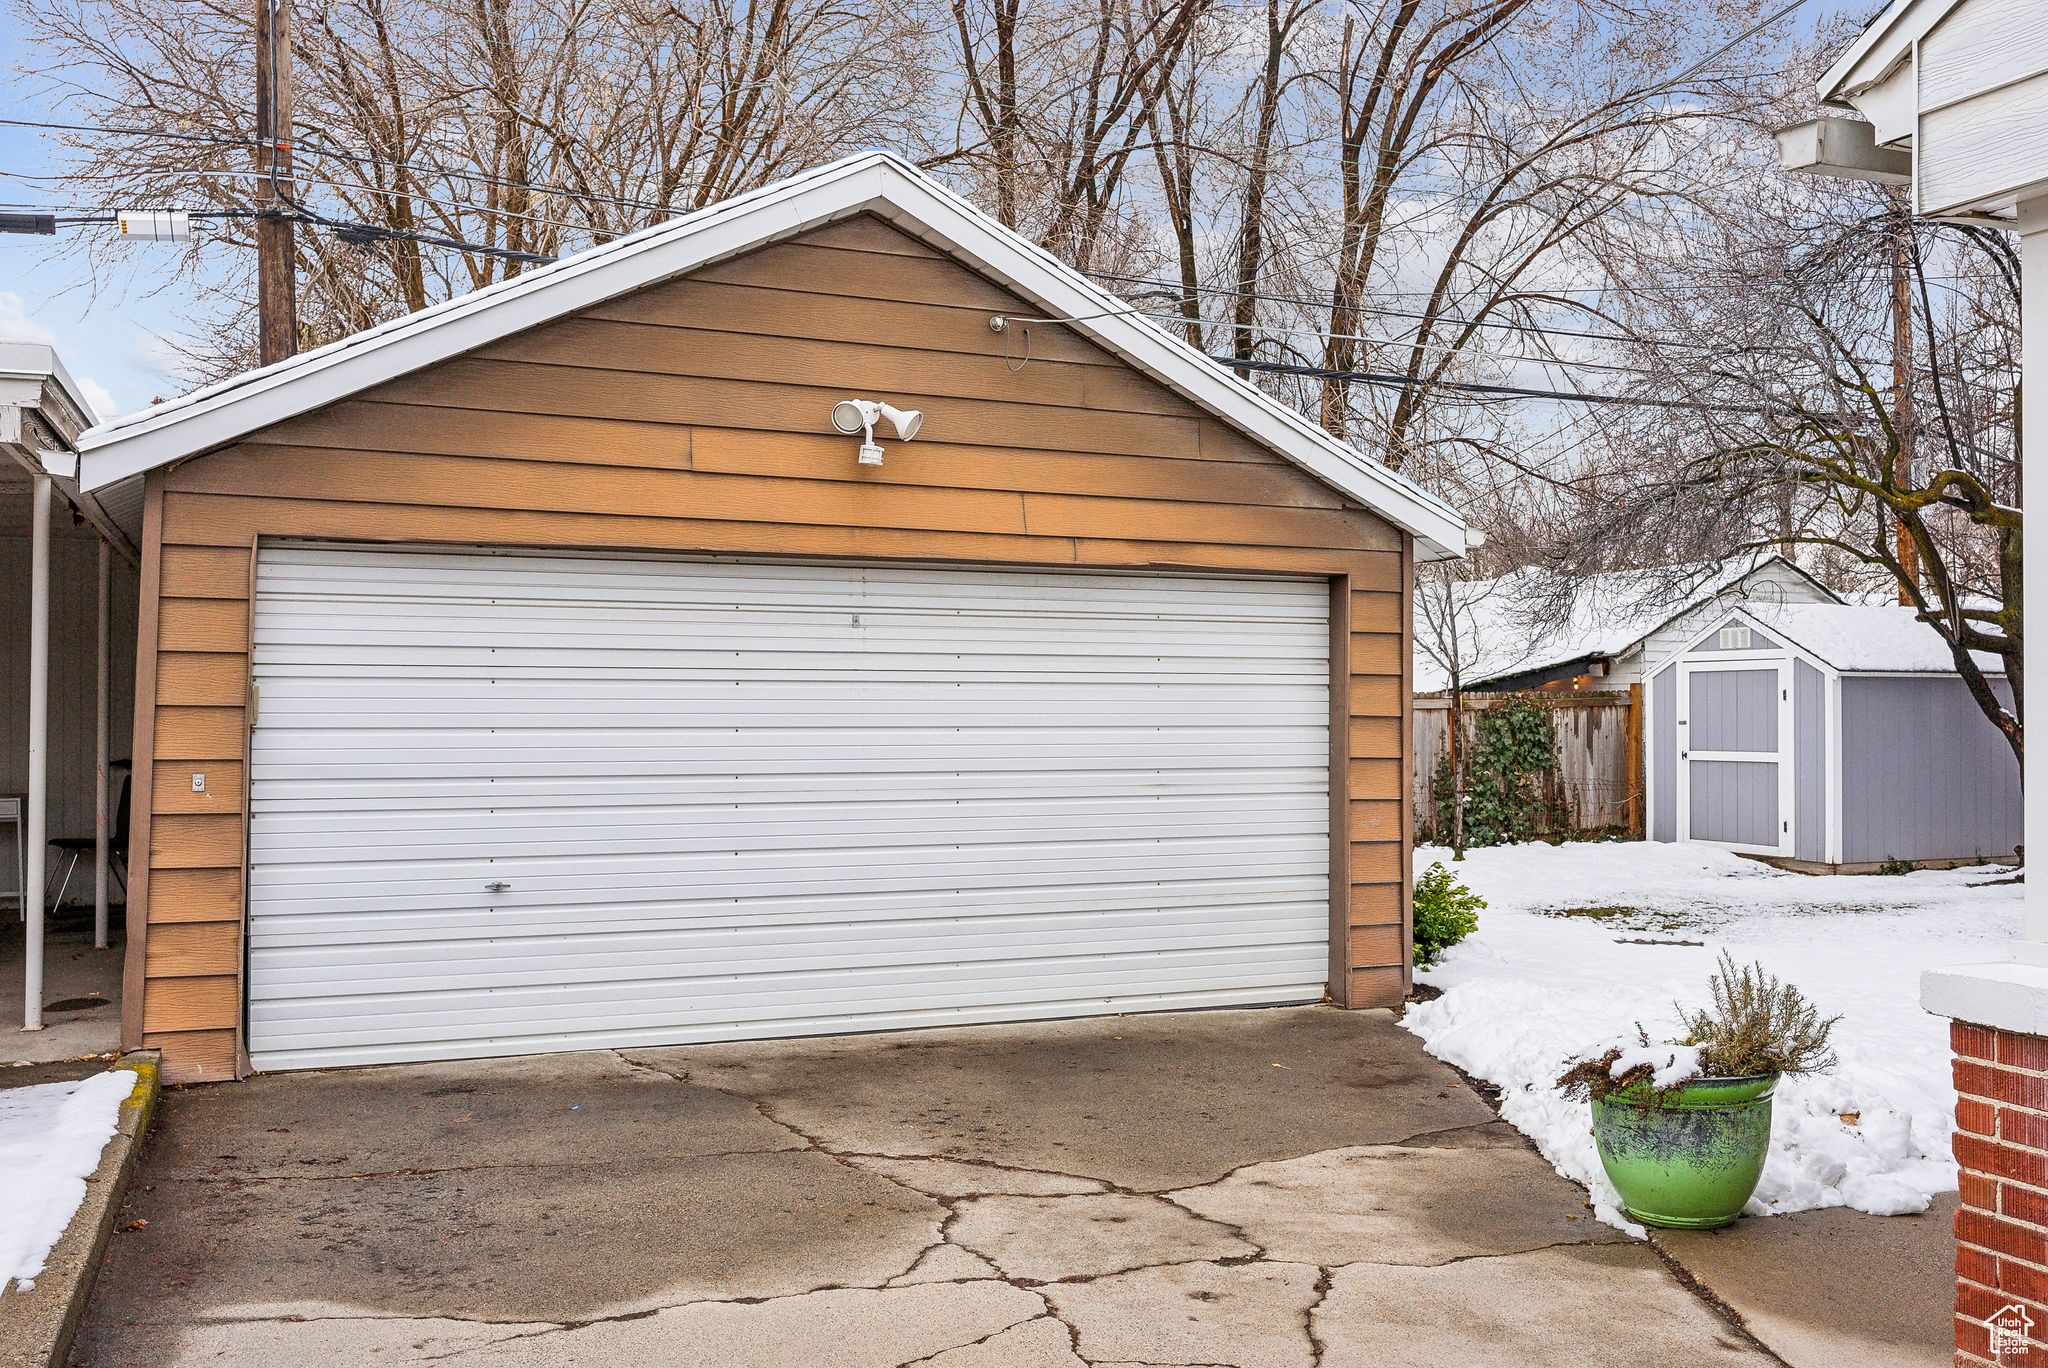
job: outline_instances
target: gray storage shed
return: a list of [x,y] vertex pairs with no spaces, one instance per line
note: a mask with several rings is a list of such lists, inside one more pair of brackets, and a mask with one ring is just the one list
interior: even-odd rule
[[[2011,858],[2023,837],[2019,769],[2005,740],[1972,700],[1941,637],[1904,607],[1791,604],[1730,610],[1653,671],[1646,691],[1647,784],[1651,840],[1701,842],[1818,869],[1860,873],[1889,861],[1948,862]],[[2009,686],[1999,672],[1993,686],[2009,699]],[[1979,657],[1988,673],[2000,670],[1995,658]]]

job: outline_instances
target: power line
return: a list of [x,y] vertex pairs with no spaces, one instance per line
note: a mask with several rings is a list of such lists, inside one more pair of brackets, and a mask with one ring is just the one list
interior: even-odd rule
[[1303,364],[1253,360],[1210,354],[1208,358],[1228,368],[1241,368],[1267,373],[1344,380],[1398,388],[1442,389],[1507,398],[1525,398],[1599,405],[1632,406],[1707,412],[1767,415],[1782,412],[1769,406],[1725,404],[1573,391],[1544,390],[1527,387],[1467,381],[1425,380],[1396,374],[1314,366]]

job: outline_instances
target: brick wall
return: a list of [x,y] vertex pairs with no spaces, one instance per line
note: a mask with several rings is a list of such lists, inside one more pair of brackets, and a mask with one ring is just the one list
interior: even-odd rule
[[[1958,1092],[1954,1152],[1960,1167],[1960,1203],[1956,1218],[1956,1365],[2048,1366],[2048,1039],[1958,1022],[1952,1025],[1955,1082]],[[1994,1357],[1990,1349],[1992,1317],[2017,1303],[2032,1321],[2027,1350]]]

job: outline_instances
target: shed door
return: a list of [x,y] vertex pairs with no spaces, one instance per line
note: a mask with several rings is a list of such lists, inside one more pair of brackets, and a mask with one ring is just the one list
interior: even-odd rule
[[1318,999],[1328,977],[1328,590],[1324,581],[659,560],[290,546],[263,549],[256,591],[249,909],[249,1046],[259,1070]]
[[1678,839],[1710,842],[1746,852],[1790,855],[1793,849],[1792,746],[1793,715],[1788,661],[1682,662],[1678,667]]

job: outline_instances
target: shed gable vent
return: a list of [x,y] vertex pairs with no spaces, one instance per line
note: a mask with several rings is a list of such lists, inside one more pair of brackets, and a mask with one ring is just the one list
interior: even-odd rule
[[1751,629],[1745,625],[1734,625],[1721,628],[1718,634],[1718,649],[1730,651],[1746,650],[1751,648]]

